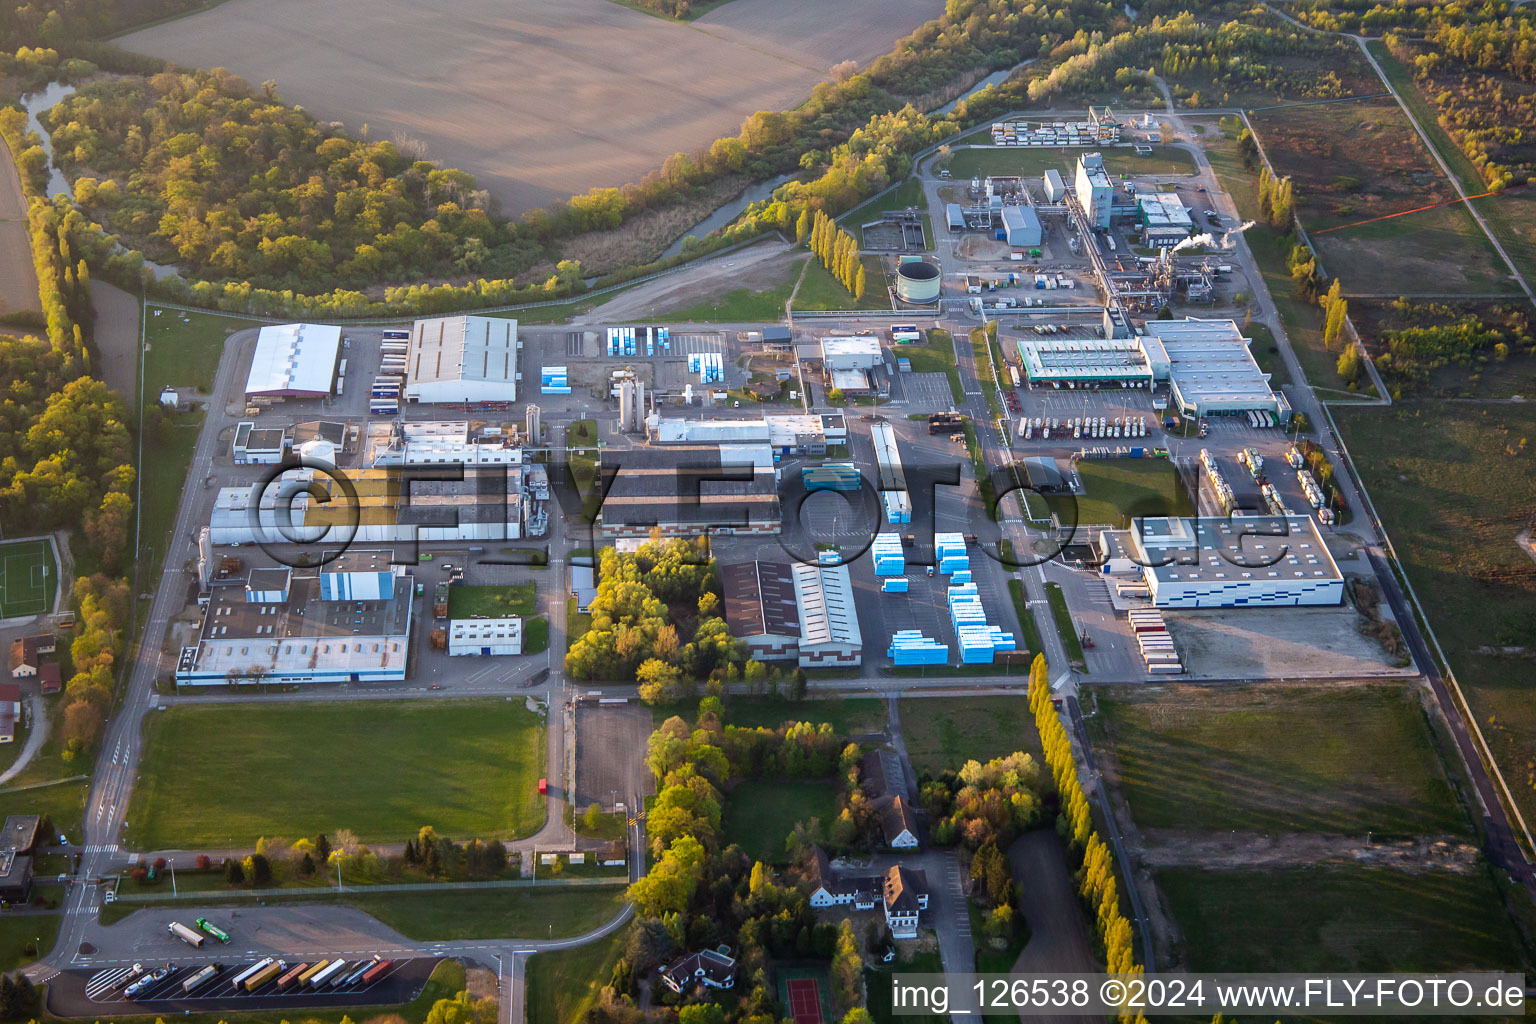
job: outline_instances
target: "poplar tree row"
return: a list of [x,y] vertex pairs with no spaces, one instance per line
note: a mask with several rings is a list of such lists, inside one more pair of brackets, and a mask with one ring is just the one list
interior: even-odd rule
[[803,212],[797,227],[797,235],[801,235],[822,264],[856,299],[862,299],[866,286],[866,276],[860,257],[859,244],[851,234],[839,228],[824,212],[817,210],[813,216],[807,233],[802,234],[807,214]]

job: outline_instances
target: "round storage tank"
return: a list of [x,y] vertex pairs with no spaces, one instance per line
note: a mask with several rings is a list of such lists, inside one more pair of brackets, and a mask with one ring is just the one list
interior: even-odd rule
[[932,303],[938,300],[941,286],[940,271],[937,265],[926,262],[901,263],[898,268],[896,287],[897,295],[901,300],[909,303],[922,304]]

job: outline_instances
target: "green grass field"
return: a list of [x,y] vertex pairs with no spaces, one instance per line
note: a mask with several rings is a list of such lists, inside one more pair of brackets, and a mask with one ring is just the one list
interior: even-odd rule
[[1155,878],[1184,934],[1185,966],[1194,971],[1353,971],[1522,970],[1530,961],[1490,879],[1480,870],[1467,876],[1445,871],[1410,872],[1349,866],[1263,871],[1158,870]]
[[[0,792],[0,820],[9,815],[31,814],[48,815],[58,831],[75,843],[80,841],[86,789],[85,781],[71,781],[25,789]],[[30,766],[23,778],[31,776]]]
[[58,568],[51,543],[43,538],[0,543],[0,618],[7,618],[47,614],[53,612],[58,586]]
[[1080,525],[1110,525],[1124,528],[1133,517],[1193,515],[1193,504],[1177,470],[1170,461],[1162,459],[1083,459],[1074,464],[1085,493],[1074,496],[1051,496],[1046,500],[1065,524],[1074,520]]
[[1086,665],[1081,640],[1060,584],[1049,581],[1046,585],[1047,596],[1056,625],[1070,661],[1077,666]]
[[518,701],[460,700],[442,702],[360,701],[305,704],[176,707],[146,719],[144,759],[129,815],[129,842],[141,849],[250,846],[262,835],[294,838],[347,828],[366,841],[399,841],[428,823],[450,838],[515,838],[539,829],[545,816],[535,783],[544,773],[544,725]]
[[1151,155],[1137,156],[1132,149],[1122,147],[996,148],[959,149],[950,157],[947,166],[955,179],[967,179],[977,176],[1010,176],[1039,177],[1049,168],[1059,169],[1070,183],[1074,174],[1078,155],[1084,152],[1101,152],[1107,172],[1116,176],[1193,174],[1195,170],[1193,157],[1183,150],[1165,146],[1154,146]]
[[1000,696],[996,697],[959,697],[940,699],[905,699],[899,706],[903,734],[914,771],[938,774],[945,770],[958,770],[969,760],[986,761],[1018,751],[1030,753],[1039,761],[1043,755],[1026,697]]
[[1251,688],[1138,696],[1134,691],[1097,690],[1099,714],[1094,722],[1118,763],[1119,786],[1139,827],[1200,830],[1331,832],[1350,834],[1466,834],[1471,826],[1455,798],[1424,714],[1411,693],[1397,687],[1382,686],[1334,691]]
[[[799,701],[768,697],[738,696],[727,697],[726,723],[740,727],[749,728],[763,727],[772,729],[795,722],[829,723],[839,735],[852,736],[878,732],[883,728],[886,718],[884,702],[878,698],[850,698],[840,697]],[[653,718],[658,724],[675,714],[689,721],[694,720],[697,709],[697,701],[653,707]]]
[[563,1024],[583,1020],[587,1009],[595,1004],[602,988],[608,981],[625,945],[625,934],[622,930],[601,940],[573,949],[535,955],[528,961],[526,973],[526,1012],[528,1024]]
[[449,619],[478,617],[532,616],[535,611],[535,585],[531,583],[502,586],[467,586],[456,583],[449,588]]
[[21,916],[0,916],[0,969],[7,972],[34,962],[52,948],[57,939],[62,917],[56,914]]
[[1335,409],[1339,430],[1487,741],[1527,819],[1536,821],[1536,711],[1529,660],[1497,649],[1529,644],[1536,617],[1536,563],[1514,540],[1530,523],[1531,508],[1536,508],[1536,409],[1527,404],[1434,403],[1399,404],[1388,410]]
[[882,257],[876,256],[862,256],[862,262],[866,275],[866,290],[862,298],[857,299],[816,260],[810,260],[795,296],[793,305],[795,310],[826,310],[891,309]]
[[959,379],[953,337],[946,329],[932,329],[927,332],[927,342],[922,345],[904,345],[893,348],[897,357],[910,359],[912,373],[944,373],[948,379],[952,398],[956,406],[963,405],[965,398],[963,387]]
[[816,818],[824,829],[836,817],[835,788],[831,781],[781,780],[754,780],[742,781],[732,789],[726,798],[722,824],[723,844],[738,843],[749,857],[769,863],[783,863],[786,858],[786,841],[796,823]]

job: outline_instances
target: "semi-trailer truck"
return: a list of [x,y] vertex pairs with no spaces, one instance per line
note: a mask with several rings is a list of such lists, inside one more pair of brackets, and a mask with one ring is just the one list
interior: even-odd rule
[[365,986],[371,985],[385,976],[394,962],[390,959],[383,959],[372,966],[363,976],[362,980]]
[[248,978],[274,963],[276,959],[268,957],[246,967],[235,974],[231,981],[231,988],[238,990]]
[[186,942],[196,948],[201,948],[205,940],[203,935],[179,922],[171,922],[168,926],[168,931],[174,936]]
[[214,925],[206,917],[201,917],[197,919],[196,923],[199,928],[222,943],[228,943],[230,940],[230,935],[222,929]]
[[305,962],[295,965],[277,979],[276,986],[277,991],[282,992],[290,988],[310,967],[309,963]]
[[343,959],[338,959],[328,964],[320,971],[311,976],[308,983],[310,988],[317,990],[327,987],[337,974],[345,969],[347,962]]
[[184,995],[190,994],[211,981],[219,971],[219,966],[215,964],[208,964],[181,983]]
[[284,961],[279,960],[271,963],[246,979],[244,986],[247,992],[253,992],[282,974],[286,966]]
[[297,983],[297,987],[303,988],[309,985],[315,975],[326,968],[332,961],[322,959],[309,968],[299,976]]

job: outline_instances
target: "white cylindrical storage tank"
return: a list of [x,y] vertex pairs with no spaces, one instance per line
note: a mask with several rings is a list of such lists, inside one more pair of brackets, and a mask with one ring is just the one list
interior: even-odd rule
[[941,282],[940,271],[937,265],[926,262],[911,262],[898,265],[896,286],[897,296],[903,301],[916,304],[926,304],[936,302],[940,296]]

